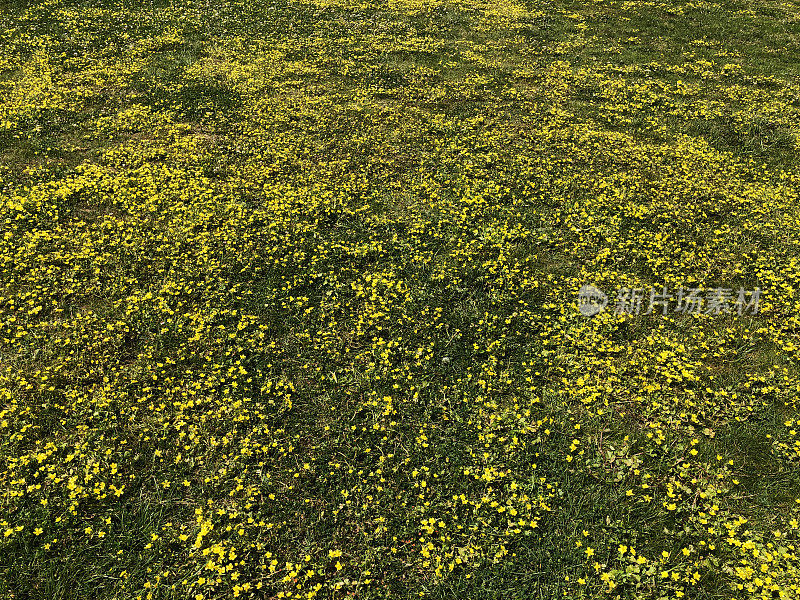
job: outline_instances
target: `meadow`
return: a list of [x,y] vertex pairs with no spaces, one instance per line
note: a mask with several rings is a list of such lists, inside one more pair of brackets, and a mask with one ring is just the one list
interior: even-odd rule
[[[6,0],[0,4],[0,598],[17,599],[180,600],[263,599],[800,599],[800,3],[794,0],[424,0]],[[710,290],[731,290],[720,310],[679,311],[680,297],[654,310],[616,311],[618,289],[697,292],[710,308]],[[588,284],[609,295],[607,308],[589,317],[579,310],[579,290]],[[737,310],[738,290],[760,291],[758,310]]]

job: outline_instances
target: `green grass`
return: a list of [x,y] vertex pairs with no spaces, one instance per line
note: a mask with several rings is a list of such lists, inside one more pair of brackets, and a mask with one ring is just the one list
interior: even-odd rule
[[[0,559],[0,594],[10,598],[300,598],[364,598],[792,598],[800,579],[798,559],[763,557],[798,545],[798,456],[791,451],[798,390],[797,286],[800,105],[800,23],[795,2],[549,2],[163,1],[55,1],[7,2],[0,8]],[[696,284],[764,289],[764,310],[758,316],[584,318],[573,307],[578,289]],[[755,583],[763,564],[777,588]],[[756,574],[742,580],[735,567],[752,567]],[[635,547],[642,565],[618,547]]]

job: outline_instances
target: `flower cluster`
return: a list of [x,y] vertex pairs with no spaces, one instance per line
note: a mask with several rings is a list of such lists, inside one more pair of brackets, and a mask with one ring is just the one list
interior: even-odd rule
[[[800,172],[797,167],[800,87],[786,58],[798,14],[789,2],[719,3],[704,1],[490,2],[486,0],[242,0],[159,2],[48,0],[15,4],[0,14],[0,590],[14,597],[169,598],[397,598],[426,597],[797,598],[800,593],[800,414]],[[759,289],[758,310],[681,311],[636,320],[608,309],[588,320],[575,309],[576,293],[587,281],[603,290],[696,289],[712,281],[736,291]]]

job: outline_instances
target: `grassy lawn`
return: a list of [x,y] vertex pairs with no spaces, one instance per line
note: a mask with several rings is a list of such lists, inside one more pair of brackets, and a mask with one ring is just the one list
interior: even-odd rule
[[[800,593],[800,1],[320,0],[7,0],[0,4],[0,598],[27,599],[428,598],[433,599],[796,599]],[[605,310],[582,314],[578,290],[589,284],[609,297]],[[642,289],[642,310],[620,311],[618,290]],[[759,309],[737,310],[737,293],[760,289]],[[697,289],[702,311],[676,310],[688,289]],[[671,296],[663,312],[649,290]],[[715,289],[731,294],[712,311]]]

